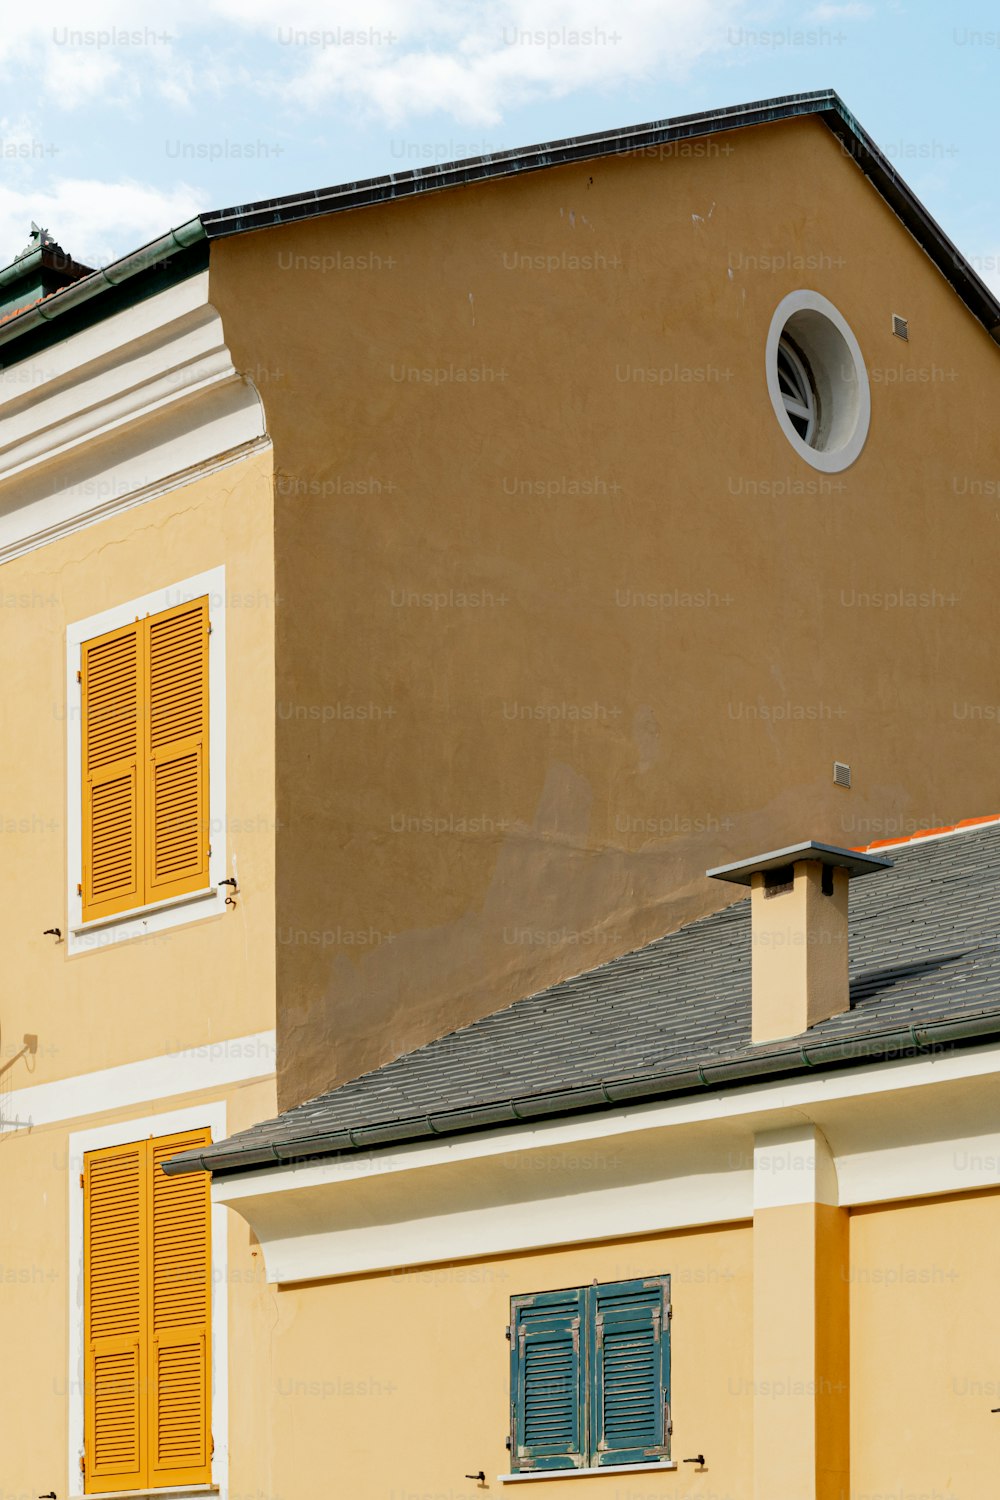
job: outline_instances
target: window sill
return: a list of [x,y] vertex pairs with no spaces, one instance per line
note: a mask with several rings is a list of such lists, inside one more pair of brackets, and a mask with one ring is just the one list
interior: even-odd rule
[[174,1497],[206,1497],[220,1494],[218,1485],[194,1485],[190,1486],[173,1486],[125,1491],[91,1492],[86,1495],[71,1496],[69,1500],[100,1500],[101,1495],[105,1495],[111,1500],[139,1500],[174,1500]]
[[603,1475],[613,1476],[628,1473],[658,1472],[677,1469],[677,1461],[670,1460],[645,1463],[636,1463],[583,1468],[539,1470],[497,1475],[499,1483],[524,1482],[567,1479]]
[[[173,910],[178,907],[205,901],[218,896],[218,886],[210,886],[205,888],[166,900],[126,910],[115,914],[76,925],[70,928],[72,935],[79,936],[132,922],[163,911]],[[147,1493],[136,1491],[134,1492],[112,1492],[117,1494],[135,1495]],[[188,1490],[183,1493],[202,1493],[202,1491]]]

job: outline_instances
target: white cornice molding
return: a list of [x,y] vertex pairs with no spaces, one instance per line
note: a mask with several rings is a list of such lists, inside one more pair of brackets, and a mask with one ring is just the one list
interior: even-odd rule
[[203,272],[0,372],[0,561],[4,561],[243,456],[266,443],[265,413],[258,393],[250,380],[237,373],[225,342],[221,318],[208,301],[208,272]]
[[303,1281],[618,1237],[749,1220],[757,1210],[801,1202],[829,1202],[849,1206],[1000,1186],[1000,1047],[990,1046],[917,1060],[903,1060],[805,1080],[776,1083],[455,1139],[216,1179],[212,1198],[239,1213],[259,1236],[269,1282]]

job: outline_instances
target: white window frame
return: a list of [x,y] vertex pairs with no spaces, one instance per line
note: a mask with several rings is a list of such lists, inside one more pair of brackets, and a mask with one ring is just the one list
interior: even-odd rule
[[[84,1492],[79,1462],[85,1446],[84,1389],[85,1357],[84,1299],[84,1207],[80,1176],[84,1168],[84,1155],[90,1151],[207,1127],[214,1142],[227,1136],[226,1102],[220,1101],[175,1111],[93,1127],[68,1135],[69,1192],[69,1221],[68,1458],[67,1496],[78,1497]],[[228,1319],[228,1211],[223,1205],[211,1203],[211,1413],[215,1450],[212,1458],[211,1489],[218,1489],[221,1500],[225,1500],[229,1484]],[[168,1487],[142,1491],[161,1500],[168,1500],[175,1491]],[[182,1493],[194,1495],[197,1491],[187,1487]]]
[[[226,801],[226,618],[225,567],[221,565],[74,623],[66,629],[67,806],[67,943],[69,955],[103,950],[107,946],[225,912],[226,888],[219,885],[226,874],[227,844]],[[176,605],[208,595],[209,605],[209,806],[211,852],[207,888],[166,901],[149,904],[121,913],[84,923],[79,885],[82,873],[82,688],[79,679],[82,643],[130,623],[137,617],[156,614]]]
[[[843,472],[858,459],[867,441],[871,419],[871,397],[869,380],[862,351],[855,334],[836,306],[820,293],[801,288],[782,298],[772,316],[765,347],[765,373],[768,393],[780,427],[796,453],[814,469],[824,473]],[[800,438],[787,412],[778,374],[778,348],[790,319],[797,313],[811,313],[821,334],[819,351],[802,348],[802,354],[810,369],[813,387],[818,395],[824,380],[838,382],[838,395],[833,407],[833,421],[838,431],[834,444],[818,448]],[[792,333],[792,341],[801,344],[802,340]],[[823,404],[820,394],[821,418]]]

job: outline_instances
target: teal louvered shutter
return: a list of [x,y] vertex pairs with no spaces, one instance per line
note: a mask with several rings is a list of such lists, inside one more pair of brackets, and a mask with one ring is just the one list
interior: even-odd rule
[[670,1420],[669,1415],[669,1275],[595,1286],[590,1289],[590,1309],[592,1464],[600,1465],[653,1461],[669,1457]]
[[516,1471],[577,1468],[585,1466],[586,1440],[586,1391],[584,1345],[586,1331],[585,1294],[582,1288],[512,1298],[511,1320],[512,1468]]

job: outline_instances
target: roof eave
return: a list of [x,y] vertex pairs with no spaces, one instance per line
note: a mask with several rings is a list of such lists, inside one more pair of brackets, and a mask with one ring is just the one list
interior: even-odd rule
[[[819,117],[839,140],[882,197],[996,343],[1000,343],[1000,303],[832,89],[823,89],[665,120],[426,167],[319,190],[225,208],[200,215],[158,239],[20,313],[0,327],[0,346],[8,346],[121,284],[165,257],[204,239],[208,241],[477,182],[514,176],[555,166],[632,153],[690,139],[807,116]],[[107,303],[92,306],[95,321],[107,314]],[[25,356],[20,348],[4,361],[9,364]]]
[[[159,280],[181,280],[191,273],[190,251],[207,237],[200,217],[195,217],[158,238],[42,299],[0,325],[0,350],[31,334],[38,334],[58,320],[62,320],[103,294],[118,290],[128,283],[127,290],[135,301],[142,296],[142,281],[145,276],[156,276]],[[20,348],[0,356],[0,362],[6,367],[25,356]],[[102,306],[91,321],[98,321],[108,313]],[[169,276],[171,265],[175,275]]]
[[814,1075],[831,1069],[877,1063],[1000,1040],[1000,1009],[957,1020],[941,1020],[860,1037],[820,1039],[804,1036],[777,1050],[687,1065],[676,1072],[587,1084],[532,1098],[511,1099],[287,1141],[227,1150],[225,1141],[207,1150],[179,1154],[163,1165],[168,1176],[203,1170],[224,1177],[360,1152],[391,1149],[420,1140],[478,1132],[557,1117],[656,1102],[686,1094],[733,1089],[797,1074]]
[[325,214],[374,205],[422,193],[648,149],[690,139],[807,116],[821,118],[995,342],[1000,343],[1000,303],[919,200],[833,89],[823,89],[705,112],[455,161],[294,195],[209,212],[201,217],[209,240],[290,223]]

